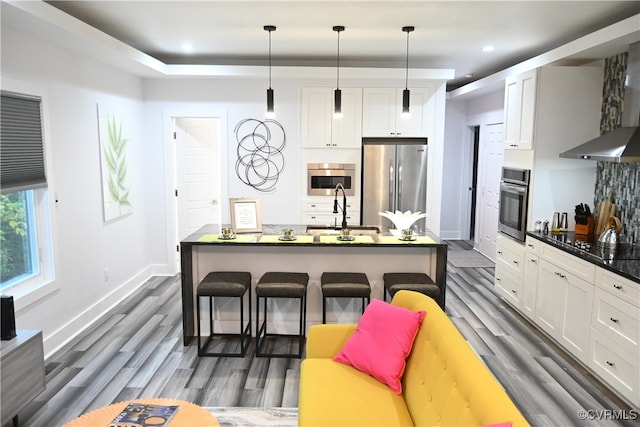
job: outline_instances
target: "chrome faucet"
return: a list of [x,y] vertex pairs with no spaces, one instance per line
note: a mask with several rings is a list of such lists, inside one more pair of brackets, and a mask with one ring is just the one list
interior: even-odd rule
[[338,208],[340,207],[338,203],[338,194],[339,190],[342,190],[343,197],[343,201],[341,209],[342,211],[342,221],[341,225],[342,229],[347,229],[347,207],[346,196],[343,185],[340,183],[338,183],[335,188],[335,196],[334,200],[333,213],[335,214],[339,213]]

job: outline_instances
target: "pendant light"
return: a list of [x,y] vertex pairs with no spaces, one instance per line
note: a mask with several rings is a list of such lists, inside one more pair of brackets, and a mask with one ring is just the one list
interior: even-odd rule
[[275,118],[274,103],[274,93],[271,87],[271,32],[276,30],[276,26],[270,25],[265,25],[264,30],[269,32],[269,87],[267,90],[267,103],[266,118]]
[[406,118],[410,117],[410,92],[408,88],[408,73],[409,67],[408,63],[409,59],[409,33],[415,30],[414,26],[406,26],[402,28],[402,31],[407,33],[407,40],[406,47],[407,45],[406,62],[406,69],[405,88],[403,91],[402,116]]
[[345,26],[334,26],[333,31],[337,32],[338,36],[337,41],[337,81],[336,88],[334,92],[334,118],[342,118],[341,91],[339,88],[339,80],[340,58],[340,32],[345,30]]

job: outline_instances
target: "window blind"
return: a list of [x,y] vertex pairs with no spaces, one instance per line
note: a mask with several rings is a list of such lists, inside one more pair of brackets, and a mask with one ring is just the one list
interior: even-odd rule
[[4,91],[0,91],[0,189],[3,194],[46,186],[45,166],[40,98]]

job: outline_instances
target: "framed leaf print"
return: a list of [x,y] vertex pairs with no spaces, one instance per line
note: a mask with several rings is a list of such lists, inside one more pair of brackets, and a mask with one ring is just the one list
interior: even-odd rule
[[98,105],[98,119],[101,167],[102,191],[104,221],[107,222],[132,213],[132,206],[130,200],[130,186],[128,178],[128,165],[127,148],[129,141],[126,134],[126,129],[123,125],[123,120],[115,111],[108,111]]

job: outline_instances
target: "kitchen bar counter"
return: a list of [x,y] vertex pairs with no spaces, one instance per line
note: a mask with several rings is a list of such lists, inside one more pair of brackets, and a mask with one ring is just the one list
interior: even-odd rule
[[[529,231],[527,235],[575,256],[633,281],[640,283],[640,259],[617,259],[614,254],[613,259],[604,259],[598,255],[596,250],[590,253],[575,247],[576,236],[574,232],[556,233],[550,233],[546,234]],[[594,246],[597,242],[596,236],[589,236],[588,241]],[[640,252],[640,248],[636,245],[634,251],[634,257]],[[587,237],[579,235],[578,240],[583,240]]]
[[[310,276],[308,292],[308,322],[318,323],[321,318],[321,304],[320,275],[326,271],[349,271],[366,273],[372,286],[372,298],[383,298],[382,275],[386,272],[423,272],[429,275],[442,290],[439,303],[444,306],[446,279],[447,245],[432,233],[416,236],[414,241],[403,241],[387,232],[377,234],[357,235],[355,241],[343,242],[336,239],[337,235],[307,235],[305,226],[263,225],[263,233],[239,234],[232,240],[219,239],[221,225],[206,225],[180,242],[183,315],[183,332],[184,344],[188,345],[195,332],[195,288],[208,272],[216,270],[247,271],[251,273],[253,286],[265,271],[292,271],[307,272]],[[290,307],[280,307],[281,327],[286,327],[295,309]],[[283,228],[292,228],[298,237],[295,241],[282,241],[277,238]],[[238,314],[238,309],[232,302],[219,309],[226,312],[219,317],[227,320]],[[351,308],[339,305],[332,316],[338,318],[346,312],[360,312],[354,301]],[[208,333],[206,326],[203,321],[203,334]],[[274,316],[276,323],[279,316]]]

